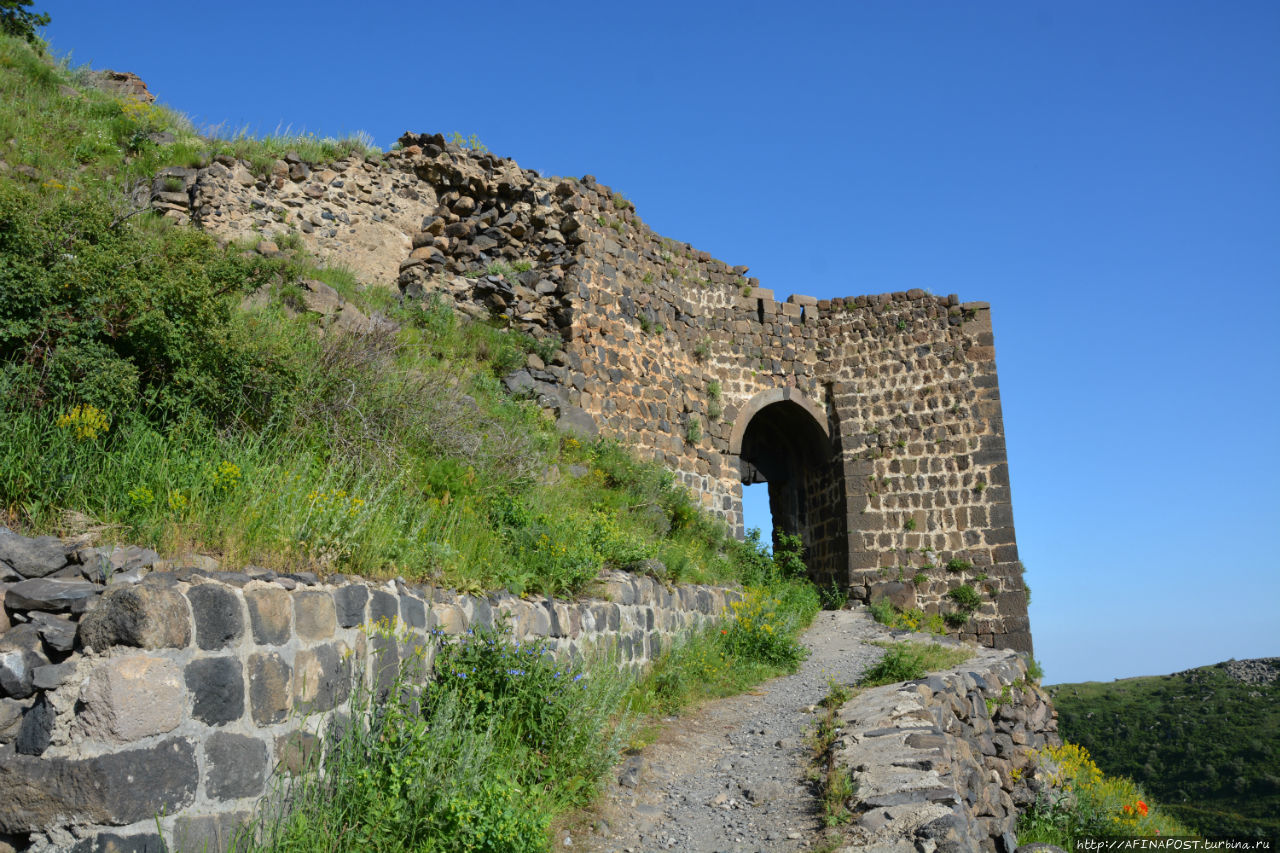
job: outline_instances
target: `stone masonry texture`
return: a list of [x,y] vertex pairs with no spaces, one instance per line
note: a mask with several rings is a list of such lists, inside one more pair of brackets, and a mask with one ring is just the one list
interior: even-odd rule
[[[289,232],[325,261],[345,265],[369,286],[395,287],[405,301],[442,300],[468,316],[496,318],[547,343],[548,360],[537,356],[504,379],[509,390],[532,397],[570,431],[611,437],[668,466],[707,508],[742,533],[742,484],[767,481],[775,525],[802,538],[812,577],[869,603],[884,595],[886,582],[910,584],[909,604],[928,613],[955,613],[956,635],[985,645],[1032,651],[1024,584],[1016,546],[990,306],[921,290],[823,300],[797,295],[781,302],[741,267],[650,231],[627,199],[593,178],[548,178],[491,153],[461,148],[438,135],[408,134],[377,163],[354,156],[325,165],[281,159],[268,174],[251,174],[247,163],[224,156],[206,167],[157,176],[153,204],[164,215],[228,239],[266,238],[261,251],[273,253],[272,238]],[[353,332],[378,326],[321,282],[308,282],[301,302],[325,321]],[[947,594],[966,585],[981,595],[981,604],[965,621]],[[165,192],[179,178],[185,191]]]
[[[34,622],[19,622],[0,637],[8,674],[0,688],[0,842],[22,850],[153,850],[196,851],[222,849],[279,772],[297,772],[313,757],[325,729],[346,719],[353,683],[382,684],[402,657],[435,642],[433,630],[456,635],[504,618],[518,640],[544,639],[558,655],[578,660],[592,648],[615,648],[622,667],[637,673],[677,636],[716,620],[741,594],[733,589],[664,586],[649,577],[607,571],[599,581],[600,598],[569,601],[518,598],[504,593],[483,597],[395,582],[375,583],[336,576],[328,583],[298,574],[284,578],[262,569],[222,572],[215,567],[154,570],[165,563],[153,559],[139,576],[100,587],[86,614],[71,626],[76,648],[59,652],[42,639]],[[5,607],[15,619],[35,619],[42,611]],[[396,638],[369,628],[394,621]],[[11,537],[10,546],[18,552],[25,544]]]

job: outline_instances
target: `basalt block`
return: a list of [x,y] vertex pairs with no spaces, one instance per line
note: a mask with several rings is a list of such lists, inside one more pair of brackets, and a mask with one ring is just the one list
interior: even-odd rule
[[0,833],[27,833],[70,822],[122,826],[181,810],[192,803],[199,779],[194,745],[185,739],[171,738],[151,747],[106,754],[90,759],[48,758],[16,754],[0,755]]
[[321,640],[331,638],[335,633],[337,626],[336,610],[332,594],[326,591],[302,591],[294,594],[293,601],[294,607],[295,629],[300,638],[306,640]]
[[291,606],[288,592],[277,586],[265,584],[246,589],[244,595],[248,608],[254,642],[259,645],[282,645],[289,640],[291,633]]
[[240,661],[230,657],[197,659],[186,666],[184,673],[186,685],[192,696],[192,717],[208,725],[219,726],[239,719],[243,716],[245,708],[245,682]]
[[26,578],[44,577],[60,569],[68,563],[67,550],[60,540],[51,536],[42,536],[30,538],[19,535],[5,527],[0,527],[0,559]]
[[202,584],[188,589],[187,594],[194,617],[197,646],[205,650],[216,650],[224,648],[240,638],[244,631],[244,620],[238,595],[232,589],[216,584]]
[[79,728],[87,737],[118,742],[128,742],[171,731],[180,724],[187,703],[181,671],[176,663],[168,659],[146,655],[129,655],[105,661],[94,668],[80,694]]
[[186,601],[176,589],[156,583],[111,587],[101,598],[97,606],[80,621],[79,638],[84,646],[100,651],[118,645],[138,647],[144,649],[183,648],[190,644],[192,631],[190,616]]
[[248,662],[250,707],[254,722],[261,726],[282,722],[287,717],[291,704],[292,670],[279,654],[272,652],[251,655]]
[[269,760],[267,743],[257,738],[225,732],[218,732],[210,737],[205,746],[205,788],[211,798],[225,800],[259,796],[263,792]]

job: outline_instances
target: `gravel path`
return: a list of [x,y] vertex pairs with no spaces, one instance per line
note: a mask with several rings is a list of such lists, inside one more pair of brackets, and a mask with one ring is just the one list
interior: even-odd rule
[[670,850],[745,853],[749,851],[796,851],[808,849],[823,833],[814,787],[805,778],[810,756],[806,740],[816,719],[809,709],[829,692],[829,679],[849,685],[884,652],[866,641],[888,637],[888,632],[862,611],[821,611],[802,639],[813,651],[796,674],[762,683],[750,693],[719,700],[671,723],[657,741],[619,767],[618,781],[604,793],[594,833],[557,839],[557,849],[614,853]]

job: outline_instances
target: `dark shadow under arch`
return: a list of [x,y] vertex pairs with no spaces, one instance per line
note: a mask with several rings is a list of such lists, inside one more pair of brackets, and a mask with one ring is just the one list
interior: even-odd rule
[[742,482],[747,484],[768,482],[770,508],[776,530],[801,537],[811,575],[821,582],[846,570],[847,540],[844,513],[843,474],[839,453],[831,437],[832,431],[826,409],[791,387],[762,392],[751,399],[736,418],[730,439],[730,451],[739,457]]

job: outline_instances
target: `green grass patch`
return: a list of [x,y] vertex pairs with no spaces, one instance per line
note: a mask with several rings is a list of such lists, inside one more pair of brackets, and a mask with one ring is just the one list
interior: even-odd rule
[[634,691],[635,708],[644,714],[671,715],[714,698],[737,694],[766,679],[795,671],[808,654],[798,637],[822,606],[817,590],[809,581],[784,572],[787,561],[774,562],[758,543],[758,532],[740,546],[753,552],[749,563],[761,572],[753,577],[744,599],[733,604],[724,621],[692,635],[661,656]]
[[894,630],[901,630],[942,635],[946,633],[947,624],[943,615],[938,613],[928,614],[919,609],[899,609],[886,599],[882,599],[868,606],[868,610],[876,621]]
[[972,657],[972,652],[967,649],[925,642],[899,641],[894,643],[876,643],[887,650],[879,662],[867,670],[858,682],[861,687],[873,687],[923,678],[928,673],[952,667]]
[[810,737],[813,765],[809,777],[818,785],[820,802],[824,823],[828,827],[838,826],[848,822],[853,817],[848,804],[858,791],[857,783],[849,769],[840,766],[836,761],[835,748],[838,738],[838,711],[853,695],[852,689],[831,680],[829,694],[821,700],[818,720]]

